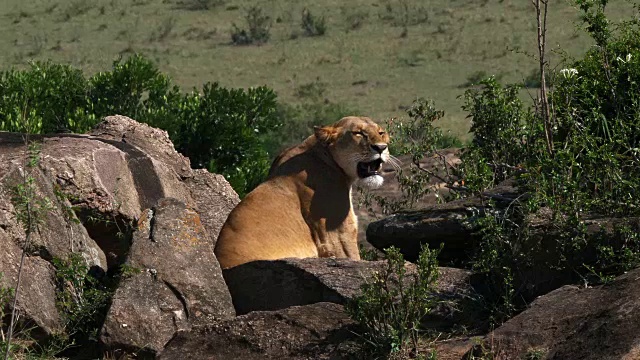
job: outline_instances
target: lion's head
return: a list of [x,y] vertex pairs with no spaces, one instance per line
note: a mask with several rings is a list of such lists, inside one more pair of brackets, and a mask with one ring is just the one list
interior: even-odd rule
[[358,117],[350,116],[342,119],[333,125],[315,128],[315,137],[322,143],[326,145],[333,158],[342,169],[352,182],[358,182],[366,187],[375,188],[381,186],[384,180],[380,173],[382,165],[392,159],[388,148],[389,136],[385,130],[368,117]]

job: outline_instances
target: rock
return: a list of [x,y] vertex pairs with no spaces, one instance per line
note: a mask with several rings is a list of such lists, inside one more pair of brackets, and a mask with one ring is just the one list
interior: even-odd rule
[[193,360],[210,359],[235,359],[252,360],[275,359],[341,359],[341,344],[354,337],[351,328],[354,324],[344,312],[342,306],[330,303],[318,303],[310,305],[291,307],[283,310],[254,312],[220,323],[197,328],[190,332],[180,332],[168,344],[159,358],[168,360],[175,359]]
[[[31,328],[29,336],[42,340],[63,330],[62,322],[56,307],[56,298],[55,269],[50,262],[55,258],[66,258],[72,253],[79,253],[90,267],[107,268],[107,262],[104,253],[89,235],[72,210],[68,199],[60,195],[46,172],[39,165],[33,168],[26,166],[28,156],[23,142],[19,144],[17,137],[13,137],[13,141],[3,141],[7,134],[0,133],[0,202],[0,272],[2,279],[0,287],[16,289],[22,249],[26,244],[26,256],[23,268],[17,306],[21,321]],[[27,245],[25,226],[17,220],[22,201],[16,198],[16,191],[25,181],[25,172],[32,178],[36,203],[32,206],[34,223],[38,225],[32,232]]]
[[[106,270],[109,275],[116,272],[128,253],[135,224],[145,209],[154,206],[160,198],[174,197],[201,213],[202,224],[207,231],[202,233],[209,249],[199,248],[197,254],[209,252],[205,261],[213,261],[205,274],[215,274],[221,280],[220,269],[216,270],[212,250],[218,232],[232,208],[239,202],[238,196],[222,176],[210,174],[205,170],[191,170],[188,159],[176,152],[166,132],[136,122],[123,116],[106,117],[89,135],[73,134],[29,135],[29,143],[37,144],[39,161],[36,167],[27,168],[28,151],[23,134],[0,132],[0,255],[0,273],[4,273],[3,287],[16,287],[16,272],[25,238],[24,227],[17,221],[12,189],[24,181],[25,168],[33,178],[38,201],[49,204],[37,232],[33,232],[27,252],[21,295],[18,300],[22,318],[33,324],[38,334],[50,334],[61,329],[60,316],[55,310],[55,271],[51,264],[53,258],[66,258],[72,253],[80,253],[95,274],[105,273],[94,267]],[[194,310],[190,317],[189,325],[196,317],[207,317],[217,313],[211,309],[210,301],[199,296],[216,296],[232,310],[227,289],[212,288],[202,292],[180,289],[192,297]],[[169,267],[173,261],[173,254],[166,254],[164,261]],[[148,288],[149,292],[163,293],[164,289]],[[136,286],[124,283],[133,291]],[[206,284],[214,283],[212,276]],[[194,287],[204,287],[197,282]]]
[[535,300],[528,309],[510,320],[488,335],[483,345],[476,348],[475,353],[489,352],[498,358],[513,359],[525,358],[525,355],[540,352],[541,359],[626,360],[640,359],[640,334],[637,330],[640,323],[640,269],[636,269],[618,277],[612,283],[591,288],[581,288],[574,286],[565,286]]
[[[44,340],[47,336],[59,333],[62,329],[62,323],[55,305],[56,296],[55,275],[55,270],[51,264],[37,256],[27,256],[23,265],[21,282],[17,306],[21,318],[20,322],[29,324],[33,329],[29,335],[37,340]],[[18,245],[4,239],[0,236],[0,273],[0,288],[16,288],[20,259],[22,251]]]
[[[90,133],[94,137],[111,144],[127,153],[135,159],[135,154],[130,151],[132,146],[141,152],[153,162],[167,165],[176,176],[186,178],[191,176],[192,172],[189,159],[183,156],[176,151],[171,141],[167,132],[136,121],[125,116],[117,115],[105,117],[102,122],[95,126]],[[171,193],[166,196],[174,196]]]
[[[271,261],[255,261],[222,271],[232,296],[237,313],[242,314],[258,310],[277,310],[293,306],[324,302],[343,304],[358,295],[363,284],[370,279],[372,274],[383,269],[385,265],[385,261],[357,261],[346,259],[316,258],[298,259],[293,258]],[[443,300],[464,300],[472,291],[469,285],[470,271],[451,268],[440,268],[440,274],[437,288]],[[443,307],[437,310],[429,320],[433,327],[447,326],[457,319],[451,315],[456,313],[455,309]],[[415,264],[405,263],[409,273],[415,271]]]
[[195,203],[194,209],[199,213],[204,226],[212,238],[214,247],[216,240],[229,212],[240,202],[239,197],[222,175],[209,173],[206,169],[194,170],[191,177],[185,179],[185,183],[190,190]]
[[467,260],[469,255],[467,251],[471,250],[474,241],[473,236],[473,229],[470,220],[484,210],[475,198],[458,200],[447,203],[430,206],[420,210],[396,213],[384,219],[370,223],[366,231],[367,241],[380,251],[392,246],[397,247],[408,261],[416,261],[422,245],[426,244],[431,248],[439,248],[441,244],[445,244],[438,258],[442,264],[451,265],[459,265]]
[[189,330],[191,326],[229,319],[236,315],[218,263],[213,253],[213,244],[197,213],[176,199],[166,198],[160,200],[154,208],[145,212],[137,227],[126,266],[141,271],[123,280],[116,292],[102,331],[101,339],[107,348],[114,350],[122,349],[126,351],[158,353],[178,330]]
[[7,153],[3,152],[4,146],[0,147],[0,178],[0,244],[11,242],[22,247],[26,234],[23,225],[18,222],[16,215],[16,189],[25,182],[25,170],[34,181],[34,199],[40,202],[33,206],[34,212],[40,214],[34,215],[34,220],[38,225],[37,231],[33,231],[30,241],[29,250],[30,255],[37,255],[50,262],[54,257],[65,258],[72,252],[79,252],[86,261],[89,266],[97,266],[106,270],[107,264],[105,255],[96,242],[90,238],[86,230],[80,223],[72,209],[69,200],[61,194],[46,172],[40,167],[29,168],[25,163],[27,155],[23,146],[21,150],[17,146],[15,152]]
[[[451,266],[464,266],[469,259],[470,252],[474,250],[474,220],[479,216],[484,215],[486,211],[493,211],[509,205],[512,201],[520,196],[514,180],[510,179],[476,197],[465,198],[441,204],[431,205],[419,210],[399,212],[386,218],[369,224],[366,231],[367,241],[380,251],[392,246],[398,247],[408,261],[413,261],[417,259],[422,245],[426,244],[431,248],[438,248],[442,243],[444,246],[438,258],[442,265]],[[494,206],[489,206],[489,200],[494,200]]]
[[[60,202],[65,204],[66,212],[76,214],[84,226],[84,230],[70,222],[66,225],[77,227],[69,231],[77,237],[80,232],[86,234],[98,244],[90,250],[104,263],[104,255],[94,253],[99,248],[105,253],[108,264],[102,266],[111,268],[121,264],[128,249],[132,224],[140,217],[142,210],[152,207],[160,198],[173,197],[202,212],[202,221],[210,232],[212,243],[229,212],[240,201],[237,195],[222,176],[209,174],[204,170],[191,171],[189,160],[176,152],[166,132],[136,122],[124,116],[106,117],[89,135],[63,134],[32,136],[31,140],[40,144],[40,186],[48,189],[47,194],[49,199],[58,198]],[[21,134],[0,133],[0,179],[6,178],[19,179],[24,162],[26,148]],[[47,224],[47,228],[56,229],[63,227],[58,223]],[[53,251],[51,256],[58,256],[59,251]],[[51,189],[55,190],[57,196],[53,197]],[[78,239],[78,243],[85,243],[84,239]]]
[[435,343],[426,350],[430,349],[434,347],[437,355],[437,360],[469,360],[465,356],[471,351],[476,344],[482,341],[482,338],[478,336],[470,337],[456,337],[455,335],[450,338],[441,340],[436,340]]

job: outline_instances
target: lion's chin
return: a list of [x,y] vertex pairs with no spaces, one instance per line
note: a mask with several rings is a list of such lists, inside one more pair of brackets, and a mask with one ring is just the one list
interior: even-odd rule
[[380,175],[371,175],[373,176],[368,176],[364,178],[360,178],[358,181],[358,185],[367,188],[372,189],[376,189],[380,187],[384,182],[384,178]]

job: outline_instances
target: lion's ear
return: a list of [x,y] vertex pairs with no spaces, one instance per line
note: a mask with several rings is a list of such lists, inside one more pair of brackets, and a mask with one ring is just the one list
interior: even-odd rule
[[330,144],[334,142],[337,136],[337,129],[334,127],[330,126],[322,127],[314,126],[314,133],[317,140],[321,142],[326,144]]

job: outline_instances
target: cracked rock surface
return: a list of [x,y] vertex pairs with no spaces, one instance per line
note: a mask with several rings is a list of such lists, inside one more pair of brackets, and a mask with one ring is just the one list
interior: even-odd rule
[[107,348],[129,351],[158,353],[173,336],[176,331],[187,330],[196,325],[226,320],[235,317],[235,312],[218,263],[214,256],[212,242],[208,240],[209,236],[197,213],[178,200],[171,198],[164,198],[154,207],[143,212],[133,236],[133,242],[125,265],[134,273],[122,281],[116,292],[102,331],[101,339]]
[[[204,260],[209,266],[203,276],[219,274],[212,250],[218,233],[231,209],[239,202],[239,198],[223,176],[209,173],[205,170],[191,170],[189,159],[176,152],[167,132],[135,121],[125,116],[116,115],[107,117],[88,134],[64,134],[30,135],[28,141],[37,146],[39,160],[36,166],[28,168],[29,151],[23,134],[0,132],[0,275],[0,287],[14,288],[17,282],[18,266],[25,241],[24,227],[17,219],[15,188],[25,182],[25,175],[33,177],[36,198],[47,203],[47,209],[37,230],[32,233],[25,260],[20,294],[17,305],[21,318],[33,328],[33,336],[44,339],[48,336],[60,332],[63,324],[55,306],[56,282],[55,270],[51,263],[54,258],[66,258],[73,253],[80,254],[87,266],[99,273],[113,273],[125,260],[131,245],[131,231],[137,221],[162,198],[175,198],[200,215],[201,222],[197,236],[205,243],[194,247],[200,250],[190,253],[195,255],[207,253],[213,260]],[[182,301],[170,287],[168,295],[175,298],[177,309],[194,307],[188,323],[204,316],[218,317],[226,312],[212,309],[210,300],[197,298],[198,294],[210,297],[211,291],[200,293],[183,289],[179,279],[160,272],[167,282],[186,295]],[[126,288],[138,281],[147,280],[140,278],[123,283],[123,291],[147,291],[152,294],[160,289]],[[172,264],[174,255],[184,262],[184,252],[164,253],[163,263]],[[228,292],[221,290],[219,304],[230,303]],[[204,278],[195,275],[193,288],[203,287]],[[219,281],[223,285],[221,276],[216,275],[206,279],[208,285]],[[179,320],[173,328],[179,328],[183,324]],[[184,276],[194,276],[185,270]],[[174,307],[162,305],[162,309]]]

